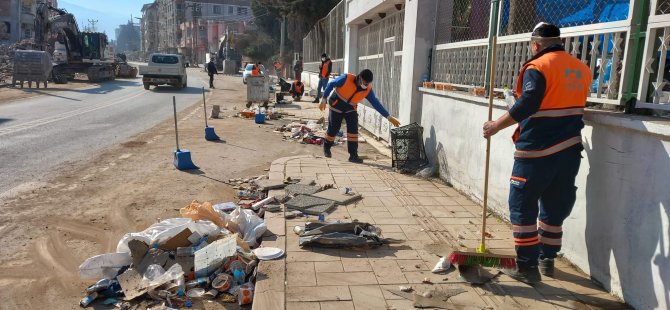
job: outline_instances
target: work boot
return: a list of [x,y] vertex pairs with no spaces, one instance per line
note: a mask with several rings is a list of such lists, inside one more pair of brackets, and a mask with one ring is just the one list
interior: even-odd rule
[[554,275],[554,259],[542,258],[539,261],[539,270],[542,275],[549,277],[553,277]]
[[315,98],[312,102],[313,103],[319,103],[319,98]]
[[333,157],[332,156],[331,148],[333,144],[330,142],[326,141],[324,144],[324,150],[323,148],[324,153],[324,157],[329,158]]
[[533,267],[519,267],[515,269],[510,269],[504,268],[502,269],[503,273],[516,280],[528,284],[533,284],[541,282],[541,276],[537,266]]
[[354,163],[362,164],[363,163],[363,159],[361,159],[357,154],[353,154],[349,157],[348,161]]

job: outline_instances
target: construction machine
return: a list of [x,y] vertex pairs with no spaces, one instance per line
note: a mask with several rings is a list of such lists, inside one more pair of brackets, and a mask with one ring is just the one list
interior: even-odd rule
[[233,43],[232,32],[229,31],[221,37],[219,41],[219,49],[216,56],[216,62],[217,69],[225,74],[236,74],[241,66],[241,56],[234,47]]
[[111,80],[115,79],[114,55],[104,55],[108,42],[106,34],[97,32],[80,32],[74,15],[62,9],[55,8],[48,4],[41,4],[37,7],[35,22],[35,43],[40,49],[50,54],[54,63],[51,76],[55,83],[67,83],[67,79],[73,79],[76,73],[83,73],[87,75],[90,82],[97,82],[105,80]]
[[135,67],[127,63],[127,56],[123,53],[118,53],[115,58],[114,67],[116,77],[129,78],[135,78],[138,73],[138,69]]

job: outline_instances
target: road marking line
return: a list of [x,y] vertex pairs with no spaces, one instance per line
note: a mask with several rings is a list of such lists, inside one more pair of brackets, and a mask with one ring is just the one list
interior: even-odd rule
[[0,128],[0,136],[44,125],[61,120],[84,114],[90,112],[94,111],[118,104],[127,101],[143,94],[145,94],[141,92],[119,100],[114,102],[90,107],[86,107],[71,111],[32,121],[4,128]]

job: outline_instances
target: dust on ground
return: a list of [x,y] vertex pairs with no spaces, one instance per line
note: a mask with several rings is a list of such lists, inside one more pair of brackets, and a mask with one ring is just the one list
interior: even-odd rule
[[[63,164],[47,183],[34,184],[26,191],[0,199],[4,218],[0,223],[0,297],[3,309],[77,309],[85,288],[96,280],[81,280],[78,275],[78,267],[87,257],[109,252],[115,252],[118,241],[125,233],[143,230],[151,224],[166,218],[179,217],[178,209],[187,205],[193,200],[219,202],[232,201],[235,194],[233,189],[222,182],[231,178],[244,177],[264,174],[272,161],[280,157],[307,154],[321,155],[321,147],[284,141],[272,131],[286,121],[271,121],[260,126],[252,120],[229,117],[245,107],[246,91],[238,76],[217,76],[216,85],[220,88],[208,93],[208,109],[213,103],[221,106],[224,119],[210,119],[209,124],[225,142],[205,142],[202,101],[198,102],[179,113],[180,147],[191,151],[193,160],[201,169],[189,172],[178,171],[173,166],[172,161],[175,148],[174,123],[171,118],[125,142],[94,155],[88,160]],[[334,157],[345,159],[346,146],[334,147]],[[232,306],[216,302],[203,305],[206,309],[221,309]],[[361,144],[361,153],[371,152],[369,146]]]

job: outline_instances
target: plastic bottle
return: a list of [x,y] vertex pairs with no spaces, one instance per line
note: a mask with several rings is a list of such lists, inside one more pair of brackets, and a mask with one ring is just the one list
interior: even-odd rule
[[352,194],[353,193],[352,188],[348,187],[340,187],[339,189],[340,193],[344,195],[348,194]]
[[238,265],[235,265],[231,268],[231,272],[233,276],[232,286],[235,286],[244,284],[245,282],[246,275],[244,270],[242,266]]
[[203,287],[208,285],[210,281],[208,277],[201,277],[196,279],[185,283],[185,287],[189,289],[197,287]]
[[176,256],[180,257],[184,257],[193,256],[195,251],[193,247],[178,247],[176,252]]
[[102,291],[106,289],[111,285],[112,281],[112,280],[106,278],[100,280],[94,284],[88,287],[86,290],[87,293],[91,293],[98,292]]
[[85,297],[80,301],[80,306],[82,307],[86,307],[90,305],[94,300],[98,298],[98,294],[97,292],[93,292]]

